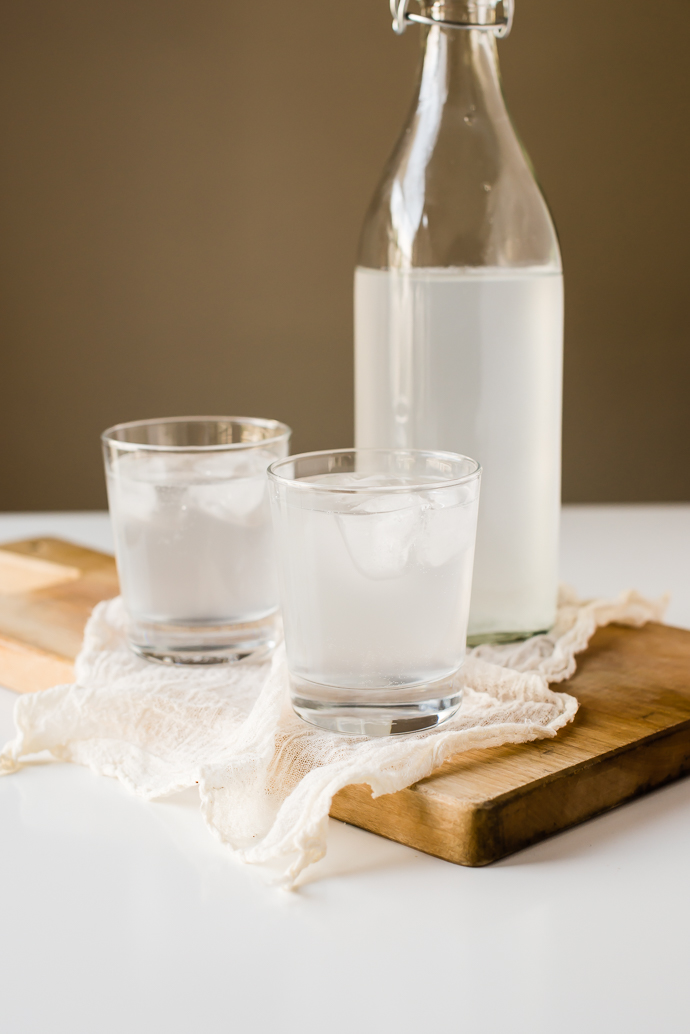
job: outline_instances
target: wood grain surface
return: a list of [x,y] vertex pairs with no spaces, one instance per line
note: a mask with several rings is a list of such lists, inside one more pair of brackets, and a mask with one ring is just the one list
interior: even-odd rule
[[[690,632],[654,623],[637,630],[613,625],[599,630],[579,660],[577,673],[561,687],[577,697],[581,707],[574,721],[554,739],[465,752],[451,759],[430,776],[406,790],[374,799],[367,785],[347,787],[335,796],[330,813],[335,817],[447,860],[470,866],[485,865],[690,772]],[[44,538],[2,545],[0,549],[0,683],[18,692],[33,692],[71,679],[86,619],[95,603],[118,593],[114,558],[58,540]]]

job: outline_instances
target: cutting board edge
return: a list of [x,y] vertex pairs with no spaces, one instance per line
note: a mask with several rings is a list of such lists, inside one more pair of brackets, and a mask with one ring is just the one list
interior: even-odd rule
[[436,796],[413,787],[374,799],[365,784],[344,788],[334,798],[330,813],[333,817],[448,861],[470,867],[482,867],[498,861],[615,808],[690,773],[690,724],[688,720],[611,751],[595,759],[590,759],[486,801],[472,802],[444,794]]

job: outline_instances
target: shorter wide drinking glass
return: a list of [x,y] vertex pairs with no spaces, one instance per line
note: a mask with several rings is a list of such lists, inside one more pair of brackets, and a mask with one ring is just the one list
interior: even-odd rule
[[121,589],[128,617],[128,640],[134,651],[150,660],[180,664],[204,664],[230,662],[269,652],[276,642],[279,603],[266,469],[271,462],[287,455],[291,430],[277,421],[237,417],[184,417],[119,424],[102,434],[110,509]]
[[349,735],[384,736],[428,729],[451,717],[463,699],[460,672],[465,653],[481,469],[476,461],[454,453],[410,450],[364,449],[302,454],[272,463],[269,473],[292,704],[300,717],[322,728]]

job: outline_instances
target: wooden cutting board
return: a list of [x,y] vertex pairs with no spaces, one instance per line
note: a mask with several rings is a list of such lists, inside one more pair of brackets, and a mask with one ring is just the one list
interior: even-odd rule
[[[367,785],[346,787],[334,797],[332,816],[461,865],[485,865],[643,794],[690,771],[690,632],[654,623],[638,631],[613,625],[599,630],[579,660],[577,674],[561,687],[578,698],[581,706],[575,720],[554,739],[467,752],[450,759],[432,775],[408,789],[373,800]],[[72,662],[79,648],[84,624],[94,604],[119,592],[114,558],[58,540],[43,538],[0,546],[0,684],[19,692],[37,691],[72,678]]]

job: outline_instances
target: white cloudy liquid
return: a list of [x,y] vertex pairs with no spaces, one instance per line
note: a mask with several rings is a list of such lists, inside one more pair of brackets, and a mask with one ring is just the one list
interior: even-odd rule
[[[288,489],[276,498],[285,633],[291,676],[322,686],[364,690],[406,690],[429,687],[457,671],[463,661],[470,594],[478,484],[420,492],[375,493],[382,480],[372,477],[372,493],[311,493]],[[363,483],[358,475],[329,474],[306,479],[324,485]]]
[[164,456],[139,453],[119,455],[108,477],[109,506],[112,514],[121,587],[130,616],[140,622],[219,625],[259,620],[277,609],[277,587],[265,467],[275,457],[255,449],[246,455],[225,454]]
[[507,270],[417,269],[406,273],[358,268],[355,281],[356,447],[396,447],[450,450],[468,455],[482,463],[483,473],[469,630],[471,636],[530,633],[550,627],[555,617],[560,481],[563,288],[560,270]]

